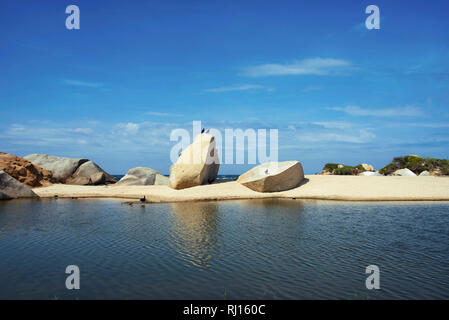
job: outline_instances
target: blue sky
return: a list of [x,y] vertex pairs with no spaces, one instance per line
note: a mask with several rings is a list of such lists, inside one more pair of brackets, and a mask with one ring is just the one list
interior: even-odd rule
[[[120,174],[135,166],[148,166],[167,174],[170,164],[169,153],[174,144],[169,138],[171,130],[179,128],[191,129],[193,120],[202,121],[204,128],[279,129],[279,160],[301,160],[307,174],[318,172],[327,161],[348,164],[369,163],[380,169],[395,156],[411,154],[449,159],[449,3],[445,1],[210,1],[52,1],[48,0],[24,1],[0,0],[0,150],[22,156],[31,153],[45,153],[62,156],[91,158],[111,174]],[[380,7],[381,30],[365,29],[365,8],[372,3]],[[65,7],[71,4],[79,5],[81,13],[81,30],[67,30]],[[224,165],[220,174],[240,173],[252,166],[246,165]]]

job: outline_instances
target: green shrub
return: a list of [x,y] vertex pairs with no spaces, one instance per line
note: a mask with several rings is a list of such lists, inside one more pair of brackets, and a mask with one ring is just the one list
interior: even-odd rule
[[397,170],[407,168],[413,172],[418,175],[424,171],[436,171],[440,170],[442,175],[449,175],[449,160],[443,159],[427,158],[423,158],[416,156],[409,155],[411,156],[395,157],[390,164],[379,170],[380,173],[387,175],[391,174]]
[[338,168],[339,164],[331,163],[327,163],[323,168],[323,170],[325,170],[329,172],[334,175],[357,175],[362,172],[366,171],[361,164],[358,165],[354,167],[352,166],[343,165],[343,167],[342,168]]

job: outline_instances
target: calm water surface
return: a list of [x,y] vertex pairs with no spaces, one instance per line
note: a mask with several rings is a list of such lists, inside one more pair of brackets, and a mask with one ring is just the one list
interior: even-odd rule
[[[57,200],[17,201],[0,201],[0,299],[22,298],[43,299],[449,299],[449,203],[352,203],[288,200],[259,200],[163,204],[129,205],[113,200]],[[78,265],[81,272],[81,289],[68,291],[65,287],[65,267],[72,264]],[[365,285],[365,267],[372,264],[380,266],[380,290],[366,290]]]

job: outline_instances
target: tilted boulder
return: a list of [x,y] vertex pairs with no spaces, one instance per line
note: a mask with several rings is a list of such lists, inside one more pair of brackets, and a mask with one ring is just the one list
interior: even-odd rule
[[407,168],[403,168],[405,169],[400,169],[395,171],[392,175],[395,176],[416,176],[416,174]]
[[68,178],[66,182],[67,184],[84,185],[94,185],[115,183],[116,179],[112,176],[107,173],[98,166],[98,165],[91,161],[87,161],[79,166],[70,178]]
[[215,139],[212,135],[205,133],[197,135],[192,144],[187,147],[180,155],[175,164],[170,167],[169,187],[176,189],[182,189],[209,183],[212,183],[216,178],[219,168],[219,161],[217,151],[215,147]]
[[137,168],[130,169],[125,176],[118,181],[115,185],[168,185],[169,178],[164,176],[155,170],[150,168],[142,167],[135,167]]
[[2,200],[6,200],[9,198],[31,198],[38,197],[33,191],[23,184],[6,173],[5,171],[1,170],[0,173],[0,194],[1,192],[0,199]]
[[4,171],[12,177],[22,183],[30,187],[35,187],[46,186],[50,184],[55,181],[52,175],[52,172],[32,163],[24,158],[16,156],[12,154],[0,152],[0,170]]
[[32,163],[52,172],[55,179],[59,182],[64,183],[78,168],[82,164],[90,160],[87,159],[58,157],[45,154],[31,154],[24,157]]
[[288,190],[297,187],[305,177],[301,163],[297,161],[286,161],[282,162],[270,162],[259,165],[253,168],[240,176],[236,181],[255,191],[262,192],[276,192]]

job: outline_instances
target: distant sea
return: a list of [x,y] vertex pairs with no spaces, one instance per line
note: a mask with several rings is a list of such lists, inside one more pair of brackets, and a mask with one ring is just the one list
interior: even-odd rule
[[[238,176],[239,175],[218,175],[216,181],[218,182],[222,182],[233,181],[237,180]],[[118,181],[125,175],[111,175]],[[164,175],[167,176],[168,178],[168,175]]]

